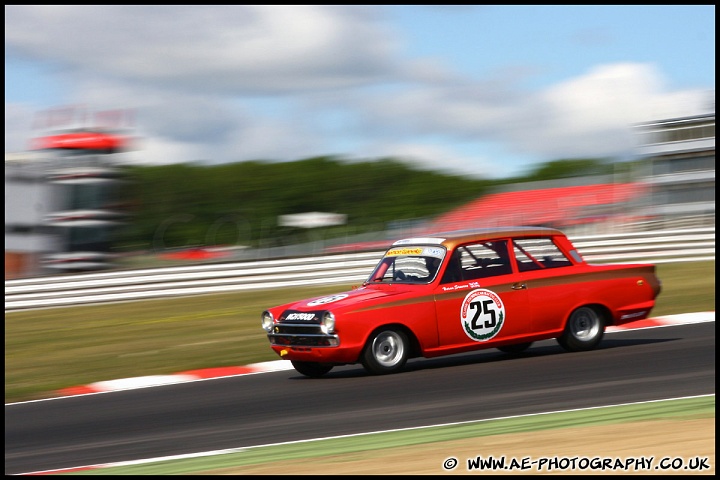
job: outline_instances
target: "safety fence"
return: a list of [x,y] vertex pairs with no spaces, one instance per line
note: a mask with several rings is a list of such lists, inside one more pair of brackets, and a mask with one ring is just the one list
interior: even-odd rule
[[[384,252],[376,251],[350,254],[340,254],[271,260],[221,263],[68,275],[5,281],[5,311],[68,306],[99,303],[234,292],[246,290],[301,286],[360,283],[366,279]],[[612,234],[569,237],[588,263],[656,263],[715,260],[715,227],[694,229]]]

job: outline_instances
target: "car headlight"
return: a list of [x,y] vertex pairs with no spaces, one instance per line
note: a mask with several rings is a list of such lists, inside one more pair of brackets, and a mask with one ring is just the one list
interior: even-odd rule
[[335,330],[335,316],[330,311],[326,311],[322,316],[321,327],[321,331],[326,334],[333,334]]
[[274,318],[273,316],[270,312],[267,311],[263,312],[261,318],[261,322],[263,329],[269,333],[272,332],[273,327],[274,323]]

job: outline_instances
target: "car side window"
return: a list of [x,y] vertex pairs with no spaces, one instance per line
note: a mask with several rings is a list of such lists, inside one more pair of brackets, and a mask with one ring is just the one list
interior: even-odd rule
[[555,244],[552,239],[546,238],[538,238],[536,239],[518,239],[513,242],[513,248],[520,272],[525,272],[551,268],[565,267],[573,264]]
[[506,240],[499,240],[465,245],[458,247],[451,257],[441,283],[446,283],[471,280],[512,273],[512,268],[509,259]]

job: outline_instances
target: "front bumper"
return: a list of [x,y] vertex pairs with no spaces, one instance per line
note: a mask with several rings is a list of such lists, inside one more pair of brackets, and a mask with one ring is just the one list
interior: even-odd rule
[[274,324],[272,332],[267,334],[268,339],[273,346],[281,346],[286,347],[290,346],[301,347],[337,347],[341,344],[338,335],[322,332],[321,325],[314,323],[287,323],[283,322]]
[[338,364],[348,364],[357,363],[362,347],[318,347],[296,346],[285,346],[274,344],[270,346],[281,359],[289,360]]

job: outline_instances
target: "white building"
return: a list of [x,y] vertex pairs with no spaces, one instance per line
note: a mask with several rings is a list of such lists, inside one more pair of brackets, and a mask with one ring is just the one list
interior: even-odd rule
[[[108,268],[111,257],[111,237],[124,216],[122,209],[118,204],[122,169],[113,163],[117,153],[101,149],[79,140],[89,132],[72,132],[73,143],[47,145],[41,149],[19,154],[5,154],[5,278],[10,279],[45,274]],[[59,140],[66,138],[64,134],[54,139]]]
[[713,113],[688,117],[656,121],[637,125],[640,142],[638,153],[641,158],[647,160],[647,167],[643,173],[641,180],[650,186],[650,194],[642,208],[642,213],[667,227],[697,224],[714,224],[715,210],[715,115]]

